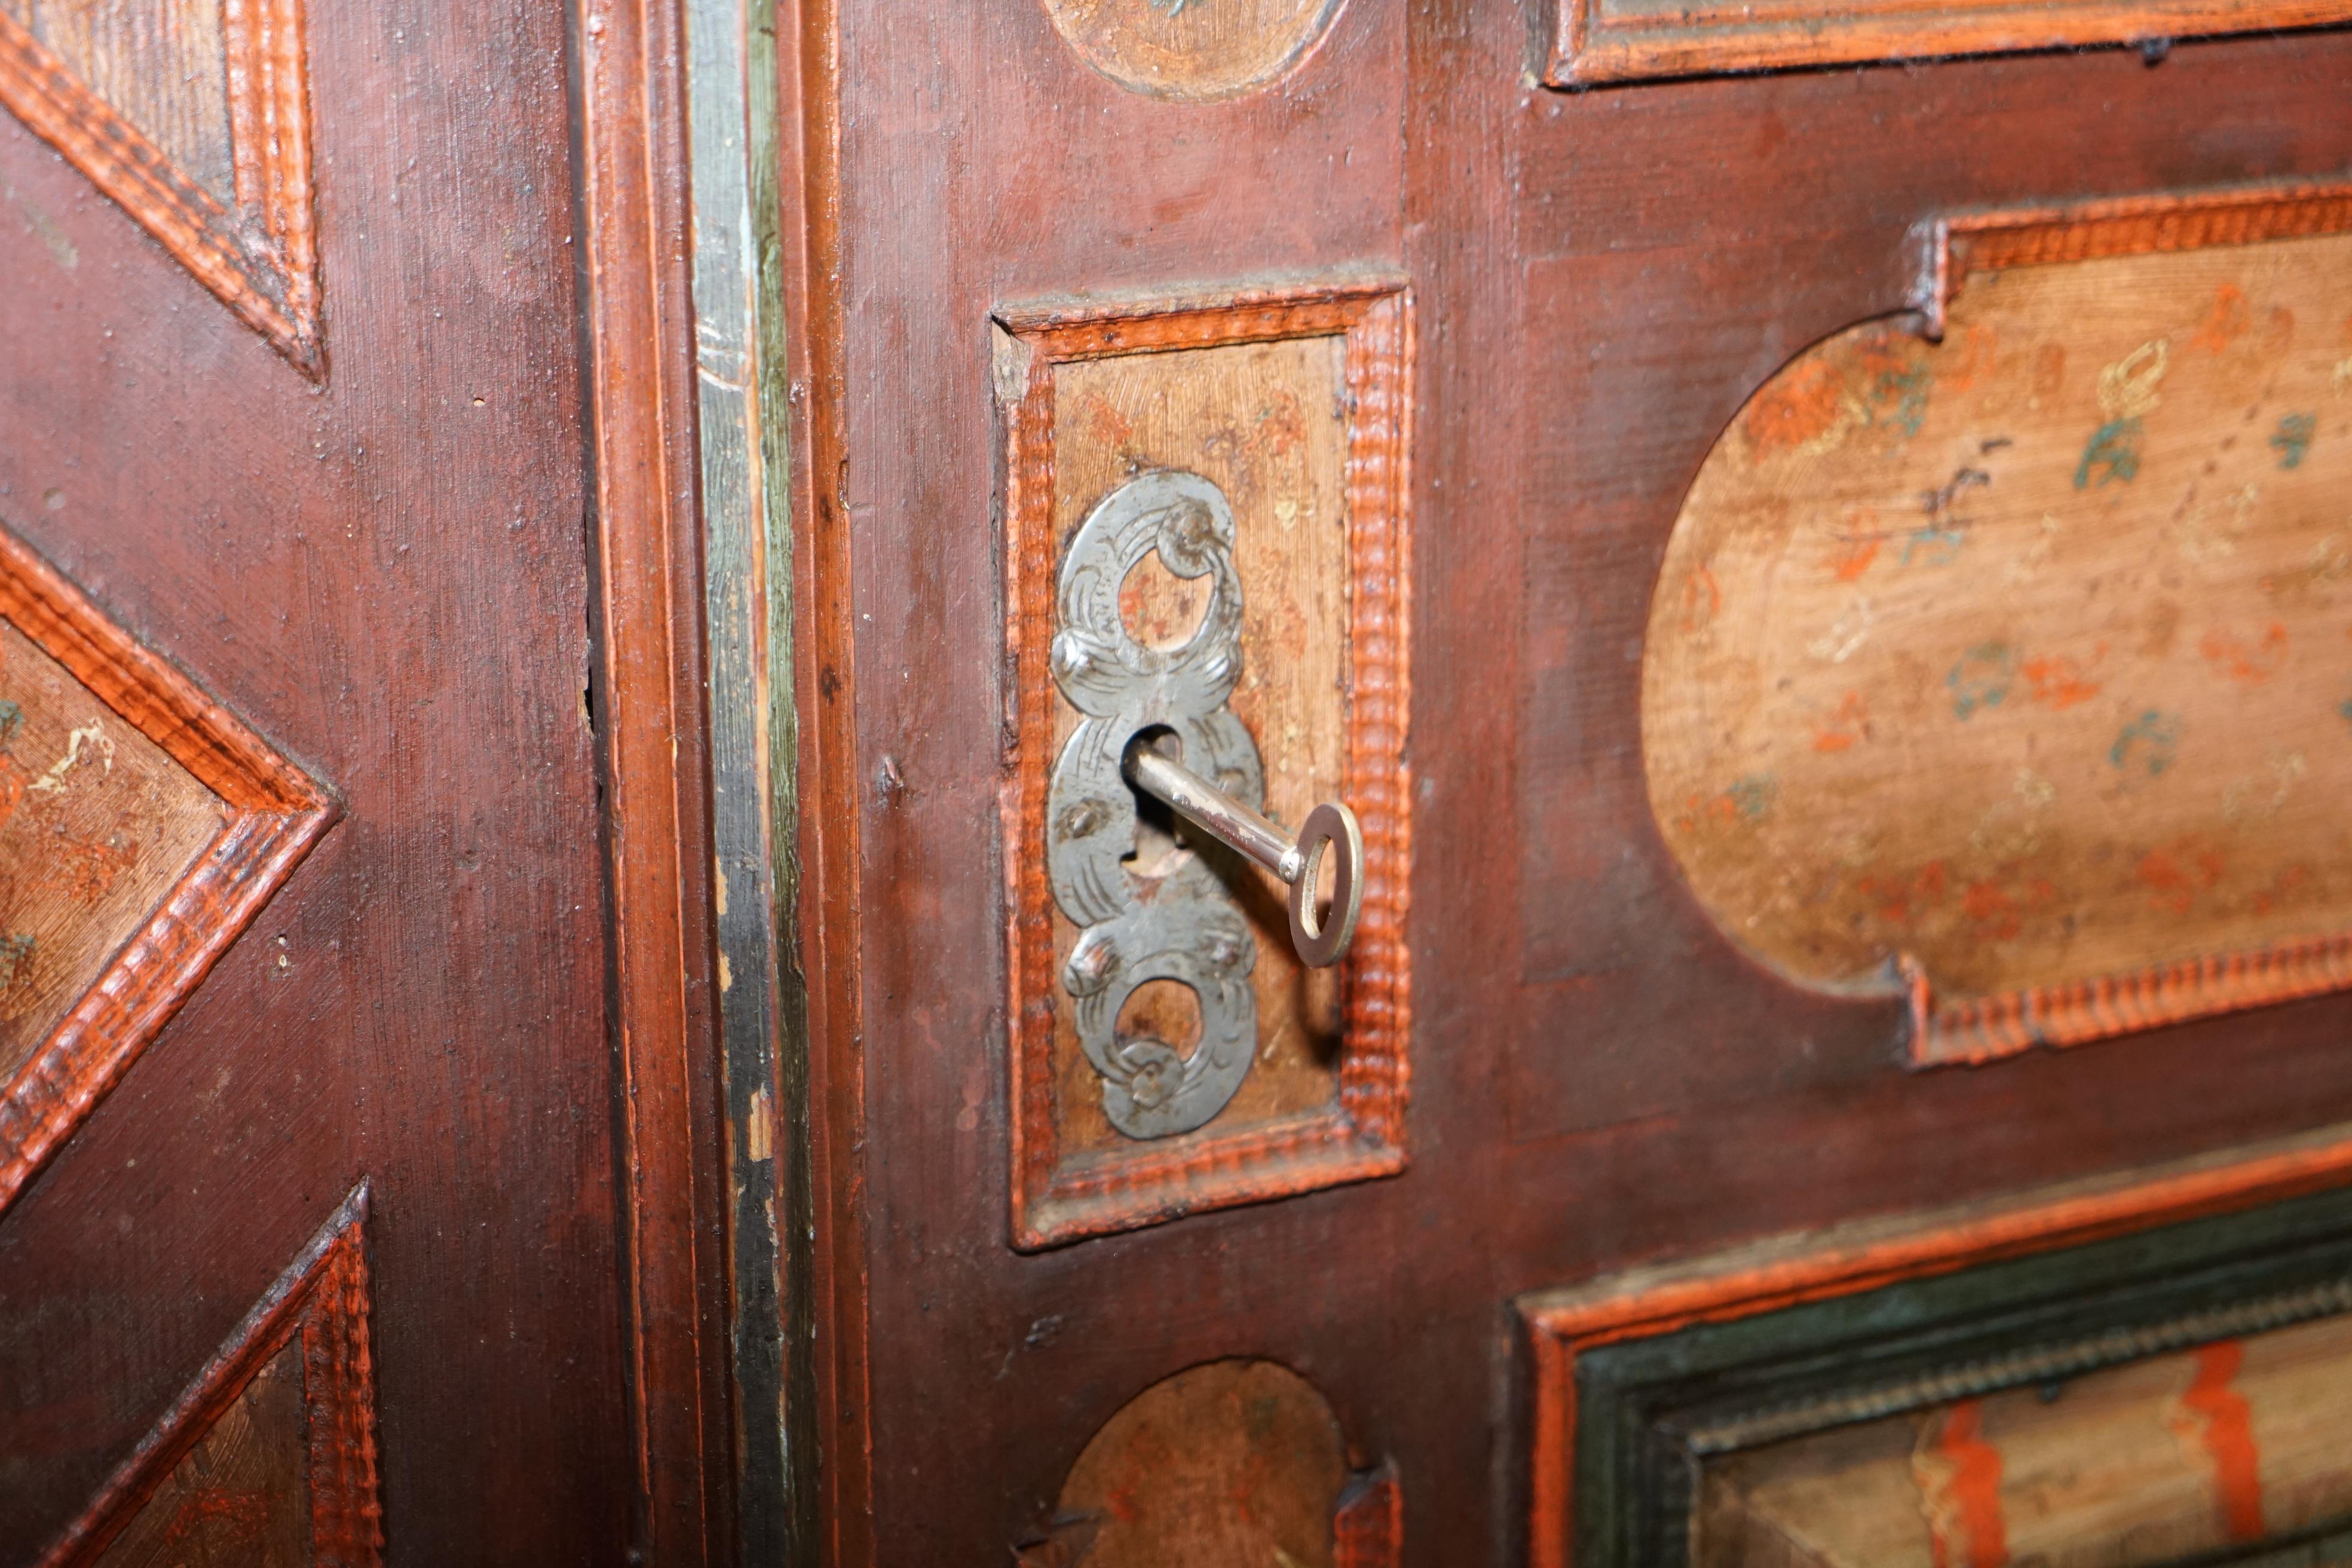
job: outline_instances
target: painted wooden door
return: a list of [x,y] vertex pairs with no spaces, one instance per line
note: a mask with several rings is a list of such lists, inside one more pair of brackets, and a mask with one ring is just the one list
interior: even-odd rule
[[[2352,909],[2345,496],[2352,465],[2352,43],[2328,5],[1679,6],[1503,0],[1013,0],[950,6],[815,0],[791,9],[795,314],[810,1154],[818,1222],[803,1259],[824,1552],[845,1562],[1085,1563],[2125,1563],[2319,1551],[2352,1502],[2313,1401],[2347,1408],[2333,1210],[2282,1207],[2352,1173]],[[1274,888],[1118,787],[1100,759],[1158,723],[1284,824],[1336,797],[1361,817],[1368,878],[1355,949],[1334,980],[1294,959]]]
[[261,1563],[616,1562],[629,1542],[635,1469],[624,1391],[614,1110],[590,611],[590,527],[564,12],[561,7],[352,5],[280,0],[0,2],[0,1563]]

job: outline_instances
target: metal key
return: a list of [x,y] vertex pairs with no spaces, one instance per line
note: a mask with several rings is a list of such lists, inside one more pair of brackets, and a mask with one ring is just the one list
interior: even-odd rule
[[[1288,884],[1289,931],[1297,956],[1310,967],[1325,967],[1339,962],[1351,943],[1361,906],[1363,848],[1360,827],[1351,809],[1338,801],[1320,804],[1312,810],[1294,840],[1270,820],[1191,771],[1139,736],[1127,747],[1122,772],[1135,787],[1160,801],[1192,823]],[[1315,891],[1320,860],[1327,851],[1334,856],[1334,894],[1328,917],[1318,918]]]

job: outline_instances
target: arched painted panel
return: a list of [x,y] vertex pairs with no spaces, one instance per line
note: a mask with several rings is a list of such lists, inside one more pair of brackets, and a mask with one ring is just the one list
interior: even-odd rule
[[1805,352],[1759,391],[1706,458],[1670,538],[1649,622],[1642,695],[1645,768],[1655,819],[1693,890],[1729,937],[1790,980],[1833,993],[1912,992],[1921,1059],[1969,1058],[2077,1040],[2352,983],[2352,237],[2335,235],[1973,270],[1950,301],[1940,343],[1891,321],[1856,327]]

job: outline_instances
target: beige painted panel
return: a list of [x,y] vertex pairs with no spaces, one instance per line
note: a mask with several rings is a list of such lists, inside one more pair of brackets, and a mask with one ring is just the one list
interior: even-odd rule
[[20,1067],[85,992],[118,949],[225,826],[226,812],[216,796],[147,737],[117,716],[65,668],[6,622],[0,621],[0,1079]]
[[1752,1568],[1775,1563],[1824,1568],[1960,1568],[2001,1563],[2059,1568],[2136,1568],[2352,1517],[2352,1320],[2333,1318],[2149,1359],[2042,1388],[2019,1389],[1826,1432],[1738,1455],[1708,1466],[1703,1481],[1694,1561],[1706,1568]]
[[[1336,335],[1110,357],[1056,367],[1055,514],[1058,535],[1066,541],[1094,505],[1139,470],[1164,466],[1198,472],[1222,487],[1235,517],[1234,566],[1243,588],[1243,673],[1229,705],[1256,740],[1265,766],[1267,816],[1294,828],[1319,801],[1339,797],[1345,765],[1348,649],[1347,419],[1344,340]],[[1268,873],[1238,867],[1236,898],[1257,937],[1258,1058],[1215,1124],[1226,1128],[1320,1109],[1334,1102],[1340,1029],[1339,970],[1310,971],[1297,962],[1288,934],[1285,888]],[[1078,1043],[1073,1008],[1055,1009],[1063,1136],[1072,1150],[1129,1144],[1101,1113],[1101,1084]],[[1171,646],[1188,636],[1205,601],[1205,585],[1163,572],[1153,556],[1130,577],[1122,602],[1131,630],[1147,642]],[[1197,1037],[1198,1017],[1181,986],[1165,982],[1139,990],[1126,1016],[1130,1028],[1178,1042]],[[1054,916],[1057,974],[1079,932],[1057,910]],[[1080,717],[1057,693],[1054,741],[1056,754]]]
[[1855,328],[1807,351],[1759,390],[1708,456],[1670,537],[1649,622],[1642,691],[1650,800],[1662,833],[1699,899],[1729,936],[1780,973],[1823,990],[1892,990],[1898,954],[1916,957],[1938,997],[2000,997],[2352,931],[2352,238],[2341,236],[1971,274],[1951,305],[1946,341],[1931,344],[1891,321]]

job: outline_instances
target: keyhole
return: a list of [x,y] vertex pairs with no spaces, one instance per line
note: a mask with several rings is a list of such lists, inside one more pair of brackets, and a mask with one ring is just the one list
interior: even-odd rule
[[1162,1042],[1182,1058],[1190,1058],[1202,1035],[1202,1014],[1199,995],[1190,985],[1179,981],[1157,979],[1138,985],[1119,1010],[1115,1027],[1118,1036],[1124,1039],[1150,1038]]
[[[1163,802],[1129,784],[1137,805],[1134,847],[1121,858],[1122,865],[1135,876],[1156,880],[1164,878],[1177,868],[1177,855],[1189,847],[1183,821]],[[1156,724],[1140,730],[1129,741],[1129,752],[1139,746],[1147,746],[1175,761],[1181,762],[1182,745],[1172,728]]]
[[1182,578],[1169,570],[1156,548],[1130,569],[1122,582],[1119,595],[1120,616],[1129,635],[1144,647],[1164,650],[1182,647],[1197,630],[1208,608],[1213,582],[1210,574],[1192,578]]

